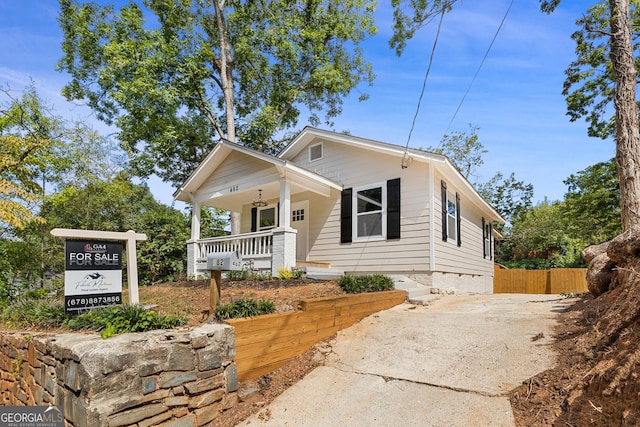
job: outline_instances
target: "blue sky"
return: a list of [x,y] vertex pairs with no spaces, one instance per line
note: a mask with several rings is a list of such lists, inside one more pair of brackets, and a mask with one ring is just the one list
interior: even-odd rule
[[[488,151],[484,156],[484,164],[473,181],[487,181],[498,171],[507,176],[513,171],[518,179],[534,185],[534,201],[562,199],[567,188],[562,181],[571,174],[616,155],[614,141],[588,138],[584,121],[570,123],[566,114],[566,103],[561,93],[565,70],[574,57],[574,43],[569,37],[576,29],[575,22],[593,1],[563,0],[553,15],[540,13],[538,0],[515,0],[503,26],[486,60],[453,122],[453,117],[479,66],[509,5],[511,0],[465,1],[456,3],[453,11],[445,16],[419,113],[409,145],[415,148],[437,146],[445,132],[468,131],[470,125],[477,126],[480,141]],[[371,95],[366,102],[357,102],[359,94],[354,92],[345,102],[342,115],[334,120],[336,131],[348,131],[353,135],[405,146],[412,123],[436,32],[437,22],[419,32],[400,59],[388,46],[391,30],[391,9],[386,1],[380,1],[376,16],[379,33],[363,45],[365,57],[371,63],[377,77],[372,87],[364,85],[358,89]],[[53,105],[58,115],[95,122],[95,129],[107,132],[107,128],[93,119],[89,110],[81,106],[67,103],[59,92],[69,77],[55,70],[55,64],[62,54],[60,46],[62,35],[57,23],[57,0],[34,0],[8,1],[0,1],[0,84],[19,91],[32,79],[39,93]],[[151,179],[150,186],[156,198],[171,205],[172,187]]]

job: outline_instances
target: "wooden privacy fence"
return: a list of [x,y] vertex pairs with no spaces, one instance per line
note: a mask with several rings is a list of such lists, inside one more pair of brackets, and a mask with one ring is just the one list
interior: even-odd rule
[[494,293],[514,293],[537,294],[556,294],[578,292],[588,292],[586,277],[587,268],[561,268],[545,270],[506,269],[496,266],[494,270]]
[[391,291],[309,299],[301,302],[299,306],[300,311],[271,314],[254,318],[230,319],[225,322],[235,328],[236,355],[235,360],[238,372],[238,379],[242,381],[254,378],[277,369],[318,342],[328,338],[340,330],[352,325],[369,315],[402,303],[406,300],[406,291]]

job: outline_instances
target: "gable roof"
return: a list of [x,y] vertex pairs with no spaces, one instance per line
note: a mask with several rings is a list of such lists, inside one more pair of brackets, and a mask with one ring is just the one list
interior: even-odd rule
[[281,159],[292,159],[311,143],[319,139],[323,139],[389,155],[396,157],[403,168],[410,167],[412,162],[429,163],[442,173],[455,187],[460,189],[470,200],[484,212],[489,212],[492,217],[488,220],[504,223],[504,218],[480,195],[472,184],[460,173],[447,156],[416,149],[408,148],[392,144],[311,127],[305,127],[293,140],[293,141],[276,156]]
[[174,199],[187,202],[192,202],[191,195],[197,191],[210,176],[224,161],[232,152],[238,152],[264,162],[273,166],[280,171],[281,175],[290,175],[295,177],[297,181],[310,189],[331,188],[341,191],[343,186],[314,172],[305,169],[285,159],[281,159],[259,151],[225,140],[220,140],[213,149],[173,194]]

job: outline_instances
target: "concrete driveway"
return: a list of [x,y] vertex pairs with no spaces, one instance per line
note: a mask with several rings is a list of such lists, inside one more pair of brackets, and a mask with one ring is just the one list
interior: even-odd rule
[[299,426],[513,426],[513,417],[508,397],[508,392],[533,375],[552,367],[554,356],[550,348],[553,327],[558,313],[572,301],[549,295],[498,294],[494,295],[463,295],[443,296],[426,306],[404,304],[368,317],[352,327],[338,333],[325,365],[317,368],[264,409],[240,425]]

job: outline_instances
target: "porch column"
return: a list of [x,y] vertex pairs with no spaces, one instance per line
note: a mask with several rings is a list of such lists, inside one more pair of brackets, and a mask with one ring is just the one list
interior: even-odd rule
[[280,178],[280,194],[279,219],[279,223],[281,228],[287,229],[291,228],[291,204],[290,185],[286,178]]
[[291,227],[291,202],[290,185],[285,176],[280,179],[280,189],[279,226],[273,233],[272,258],[272,274],[279,277],[278,268],[294,268],[296,265],[296,238],[297,230]]
[[191,238],[187,242],[187,278],[196,278],[197,274],[196,261],[199,256],[199,247],[197,242],[200,238],[200,234],[201,226],[200,222],[201,216],[201,206],[200,202],[194,201],[192,197],[191,220]]

